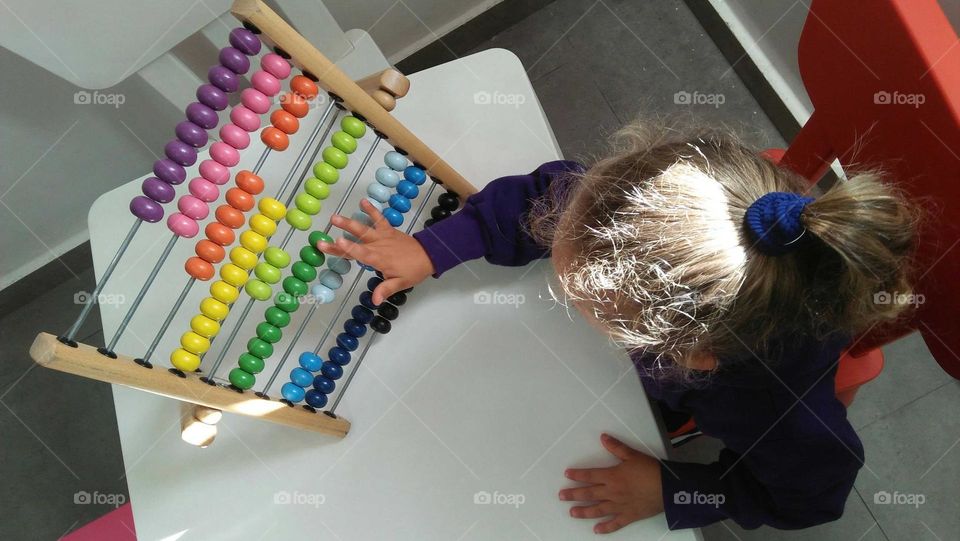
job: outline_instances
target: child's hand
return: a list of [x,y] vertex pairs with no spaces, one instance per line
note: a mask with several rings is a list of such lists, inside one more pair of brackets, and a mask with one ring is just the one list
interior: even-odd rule
[[613,532],[635,521],[658,514],[663,511],[660,465],[657,460],[630,447],[609,435],[601,434],[601,444],[622,462],[616,466],[605,468],[583,469],[569,469],[564,473],[569,479],[590,484],[583,487],[564,489],[560,491],[559,498],[564,501],[595,502],[590,504],[572,507],[569,514],[576,518],[607,518],[594,526],[594,533],[608,533]]
[[434,270],[432,262],[417,240],[391,226],[378,210],[365,199],[361,203],[362,210],[373,219],[373,226],[368,226],[360,222],[337,215],[331,218],[331,224],[350,233],[362,241],[362,245],[343,238],[336,239],[335,244],[321,242],[316,247],[324,253],[355,260],[373,267],[383,273],[385,280],[373,291],[373,301],[378,304],[396,292],[415,286],[433,274]]

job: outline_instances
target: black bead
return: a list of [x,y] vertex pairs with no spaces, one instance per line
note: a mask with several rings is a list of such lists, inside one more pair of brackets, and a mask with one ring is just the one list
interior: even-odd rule
[[373,320],[370,325],[373,330],[378,333],[383,334],[389,333],[391,329],[391,323],[387,320],[380,316],[375,316]]
[[378,315],[388,320],[395,320],[399,315],[399,311],[397,307],[393,305],[388,303],[383,303],[377,310]]
[[383,281],[383,279],[379,277],[371,277],[367,283],[367,287],[370,292],[374,291]]
[[401,292],[399,293],[408,294],[414,290],[414,288],[412,287],[399,291]]
[[375,272],[376,276],[380,278],[380,279],[384,279],[385,278],[382,272],[378,270],[373,271]]
[[404,292],[399,292],[394,294],[387,298],[387,301],[391,304],[395,306],[401,306],[405,304],[407,300],[407,298]]
[[450,211],[442,207],[438,206],[431,209],[431,217],[436,220],[442,220],[447,218],[451,215]]
[[371,309],[375,309],[380,305],[373,303],[372,293],[368,291],[363,291],[359,296],[360,303],[365,307]]
[[440,195],[438,199],[438,206],[444,209],[449,211],[453,211],[458,208],[460,203],[457,195],[448,192]]
[[429,219],[427,219],[424,223],[424,227],[430,227],[437,221],[431,218]]

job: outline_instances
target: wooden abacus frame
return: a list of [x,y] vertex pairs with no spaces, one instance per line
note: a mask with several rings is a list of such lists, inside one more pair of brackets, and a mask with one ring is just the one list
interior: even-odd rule
[[[245,415],[291,427],[343,438],[349,430],[350,423],[341,417],[331,414],[321,414],[305,406],[297,407],[219,385],[210,385],[200,380],[202,374],[175,375],[162,368],[147,368],[136,363],[133,357],[118,354],[115,359],[102,355],[95,347],[83,344],[74,346],[63,343],[52,333],[39,333],[30,349],[30,354],[36,363],[44,367],[104,382],[125,386],[192,404],[200,408],[183,408],[192,412],[182,418],[184,428],[196,421],[213,425],[218,419],[215,410]],[[476,188],[390,114],[397,98],[406,94],[410,82],[391,69],[354,82],[260,0],[236,0],[231,11],[242,23],[258,32],[258,36],[265,45],[281,49],[290,56],[290,63],[315,76],[320,87],[339,98],[346,109],[361,116],[392,145],[406,152],[411,160],[425,170],[435,182],[442,184],[463,198],[477,192]],[[208,411],[206,418],[197,417],[197,411]]]

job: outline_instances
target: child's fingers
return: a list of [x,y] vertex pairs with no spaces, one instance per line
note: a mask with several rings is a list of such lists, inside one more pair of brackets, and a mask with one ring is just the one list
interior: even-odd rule
[[610,520],[598,523],[594,528],[594,533],[611,533],[616,531],[631,523],[633,521],[621,513]]
[[601,436],[601,442],[604,448],[608,450],[612,454],[621,460],[627,460],[633,457],[638,452],[633,449],[614,437],[604,433]]
[[616,508],[612,502],[602,502],[597,504],[586,506],[575,506],[570,509],[570,515],[575,518],[596,518],[608,516],[615,514]]
[[385,227],[392,230],[392,227],[389,223],[383,216],[380,210],[372,204],[367,199],[363,199],[360,203],[361,208],[371,219],[373,223],[373,227],[376,229],[381,230]]
[[373,251],[365,245],[356,243],[344,238],[338,238],[335,242],[336,246],[342,250],[343,257],[359,261],[375,267],[379,265],[380,261],[380,257]]
[[604,475],[607,469],[603,468],[573,469],[566,469],[565,476],[569,479],[585,483],[600,484],[605,480],[606,476]]
[[340,229],[348,232],[360,239],[365,240],[370,240],[370,236],[374,231],[374,229],[358,221],[343,217],[343,216],[336,215],[331,218],[331,223]]
[[325,254],[350,259],[351,257],[346,253],[344,249],[337,245],[333,243],[329,243],[321,241],[317,243],[316,248]]
[[376,287],[373,293],[373,302],[377,304],[381,304],[389,297],[399,291],[405,289],[402,280],[398,278],[391,278],[384,281]]
[[587,487],[580,487],[564,489],[560,491],[559,496],[560,500],[565,501],[602,501],[606,499],[606,491],[604,485],[594,485]]

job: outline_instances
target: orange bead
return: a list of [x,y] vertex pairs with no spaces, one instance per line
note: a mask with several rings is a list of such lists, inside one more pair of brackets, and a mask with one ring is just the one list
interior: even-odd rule
[[291,90],[297,94],[307,99],[312,99],[318,95],[318,87],[314,82],[305,76],[301,75],[297,75],[291,80],[290,85]]
[[295,116],[282,109],[277,109],[272,113],[270,118],[272,125],[287,134],[295,134],[299,128],[299,122]]
[[[235,234],[231,228],[219,222],[209,222],[205,229],[205,234],[208,239],[223,247],[231,244],[235,241]],[[222,205],[221,207],[226,207],[226,205]]]
[[236,175],[235,182],[237,187],[250,194],[256,195],[262,192],[264,188],[264,180],[250,171],[246,170],[242,170]]
[[298,118],[303,118],[309,113],[309,105],[305,98],[291,92],[284,95],[281,99],[281,105],[283,109]]
[[206,261],[198,257],[190,257],[185,264],[185,271],[192,277],[204,281],[211,279],[215,274],[213,265]]
[[265,128],[261,133],[261,139],[264,144],[273,150],[282,151],[289,147],[289,139],[287,134],[273,126]]
[[195,252],[198,257],[210,263],[219,263],[225,256],[225,251],[221,246],[210,240],[205,239],[198,242],[195,247]]
[[246,212],[253,208],[255,204],[254,198],[250,193],[238,188],[230,188],[225,195],[225,199],[230,206],[238,210]]
[[240,211],[228,205],[222,205],[216,210],[215,214],[218,222],[230,229],[236,229],[242,226],[245,221],[243,212]]

